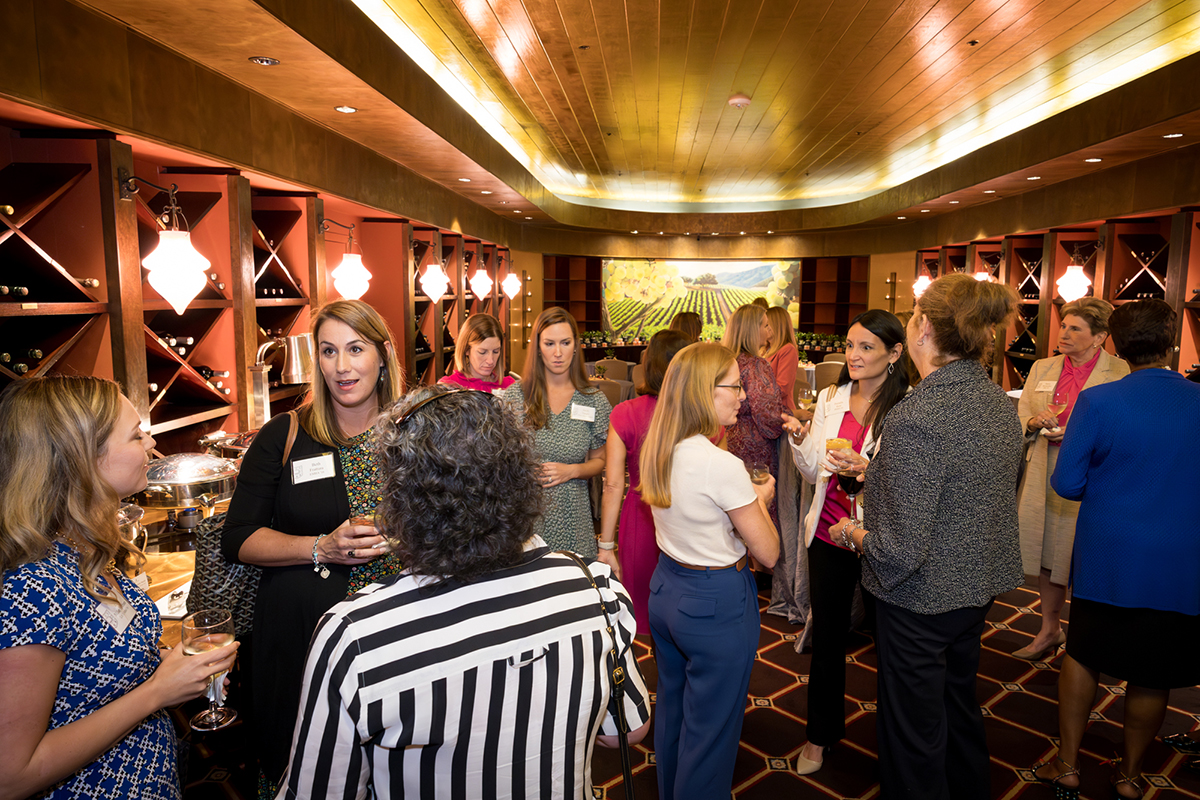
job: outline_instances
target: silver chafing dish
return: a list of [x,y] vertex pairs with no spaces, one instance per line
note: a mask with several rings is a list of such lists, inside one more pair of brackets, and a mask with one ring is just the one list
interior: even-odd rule
[[151,461],[148,470],[148,486],[133,498],[142,509],[196,510],[202,518],[210,516],[216,505],[232,496],[236,483],[238,465],[233,461],[206,454],[182,453]]
[[254,430],[229,434],[222,430],[218,430],[200,439],[198,443],[208,455],[235,461],[240,469],[240,461],[258,433],[258,430]]

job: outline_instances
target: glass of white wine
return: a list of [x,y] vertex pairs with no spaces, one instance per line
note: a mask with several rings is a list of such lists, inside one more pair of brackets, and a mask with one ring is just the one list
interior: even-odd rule
[[[1069,399],[1066,389],[1056,388],[1050,402],[1047,405],[1047,410],[1058,417],[1063,414],[1066,409]],[[1055,427],[1050,430],[1056,433],[1061,430],[1064,421],[1060,418]]]
[[807,412],[812,412],[815,406],[815,394],[811,388],[806,388],[802,387],[795,390],[795,398],[798,406]]
[[[195,612],[184,618],[182,625],[182,639],[185,656],[201,655],[234,642],[235,630],[230,610],[225,609],[207,609]],[[199,731],[212,731],[226,727],[237,719],[237,712],[231,708],[224,707],[224,680],[229,671],[223,671],[210,678],[208,690],[209,708],[195,715],[190,721],[190,728]]]

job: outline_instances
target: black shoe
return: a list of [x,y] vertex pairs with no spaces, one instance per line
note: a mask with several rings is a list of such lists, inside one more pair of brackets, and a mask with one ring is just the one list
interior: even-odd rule
[[1193,738],[1189,733],[1177,733],[1168,736],[1162,737],[1162,741],[1166,744],[1187,755],[1200,755],[1200,740]]

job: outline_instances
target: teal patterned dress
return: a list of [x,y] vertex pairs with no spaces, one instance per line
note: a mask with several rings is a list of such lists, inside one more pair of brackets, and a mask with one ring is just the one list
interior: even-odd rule
[[[374,431],[371,429],[349,440],[348,444],[339,448],[338,453],[345,481],[351,512],[351,518],[359,516],[373,517],[382,498],[379,491],[377,476],[378,467],[374,450]],[[353,566],[349,582],[348,597],[369,585],[378,582],[401,571],[402,566],[395,555],[389,554],[365,564]]]

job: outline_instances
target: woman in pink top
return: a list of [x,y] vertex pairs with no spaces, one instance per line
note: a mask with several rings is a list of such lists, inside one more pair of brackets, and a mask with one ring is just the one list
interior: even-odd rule
[[783,307],[775,306],[767,309],[766,318],[770,332],[760,351],[760,355],[767,360],[773,371],[786,405],[792,414],[796,413],[794,394],[798,368],[798,352],[790,315]]
[[[676,330],[662,330],[654,334],[646,351],[644,384],[638,387],[639,397],[618,404],[612,411],[606,447],[606,463],[615,467],[605,471],[598,559],[608,564],[631,597],[637,623],[637,635],[651,634],[647,609],[650,579],[658,562],[659,553],[652,513],[636,488],[640,482],[638,460],[641,447],[647,433],[667,366],[678,351],[691,343],[687,334]],[[624,464],[629,476],[629,492],[625,495],[625,472],[615,466]],[[617,556],[618,514],[622,556]]]
[[516,380],[504,373],[504,332],[499,321],[494,317],[484,314],[477,314],[468,318],[459,331],[455,349],[455,372],[440,379],[439,383],[456,385],[475,390],[489,392],[509,388]]

